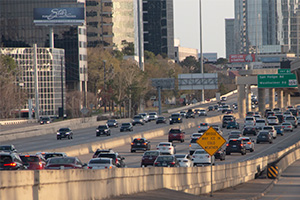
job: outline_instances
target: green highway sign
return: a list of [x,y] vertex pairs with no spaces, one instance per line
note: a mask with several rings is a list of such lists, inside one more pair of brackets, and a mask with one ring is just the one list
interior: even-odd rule
[[297,82],[296,75],[291,73],[286,73],[288,74],[265,74],[257,75],[258,87],[259,88],[286,88],[297,87]]
[[291,73],[291,70],[290,69],[278,69],[278,74],[285,73],[283,74],[289,73],[287,74]]

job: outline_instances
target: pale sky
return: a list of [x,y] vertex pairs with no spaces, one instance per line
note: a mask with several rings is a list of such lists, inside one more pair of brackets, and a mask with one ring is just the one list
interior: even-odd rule
[[[202,0],[202,29],[203,53],[212,53],[217,52],[219,57],[226,57],[225,40],[225,18],[234,18],[234,0]],[[199,54],[200,52],[200,40],[199,5],[199,0],[174,0],[174,38],[180,40],[180,46],[198,49]]]

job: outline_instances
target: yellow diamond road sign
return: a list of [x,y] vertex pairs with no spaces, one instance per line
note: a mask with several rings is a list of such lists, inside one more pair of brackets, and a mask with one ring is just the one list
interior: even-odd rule
[[223,146],[226,141],[213,127],[209,127],[209,129],[205,132],[203,134],[196,142],[210,155],[212,156],[213,155],[217,152],[219,148]]

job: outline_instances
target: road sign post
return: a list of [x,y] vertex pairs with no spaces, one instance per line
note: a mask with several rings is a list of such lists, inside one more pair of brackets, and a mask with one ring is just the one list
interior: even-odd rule
[[224,145],[226,141],[213,127],[209,127],[209,129],[203,133],[203,135],[196,141],[211,157],[211,197],[213,193],[213,180],[212,161],[212,157],[218,150],[220,148]]

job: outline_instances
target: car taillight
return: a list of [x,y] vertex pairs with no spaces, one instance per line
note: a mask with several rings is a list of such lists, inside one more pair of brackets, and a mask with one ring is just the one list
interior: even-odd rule
[[39,168],[42,169],[43,167],[43,163],[41,162],[39,162]]
[[288,126],[288,128],[291,128],[291,126]]
[[200,128],[200,126],[197,127]]
[[93,168],[89,166],[88,169],[92,169]]
[[189,144],[189,147],[191,147],[191,144]]
[[143,145],[147,145],[147,143],[143,143]]
[[131,143],[132,146],[134,143]]
[[240,144],[241,148],[243,145],[244,144]]
[[195,158],[195,156],[191,156],[194,158]]
[[229,144],[226,144],[226,146],[229,146]]
[[159,148],[156,149],[159,150]]
[[155,162],[155,165],[159,164],[159,162]]
[[211,156],[208,155],[205,157],[209,158]]
[[171,162],[172,165],[175,165],[175,162]]
[[4,164],[4,166],[10,166],[15,167],[17,164],[15,162],[11,162],[13,163]]
[[118,159],[116,159],[115,163],[116,161],[116,165],[118,163]]
[[247,142],[247,144],[251,144],[251,142]]
[[170,150],[171,150],[171,148],[167,148]]

